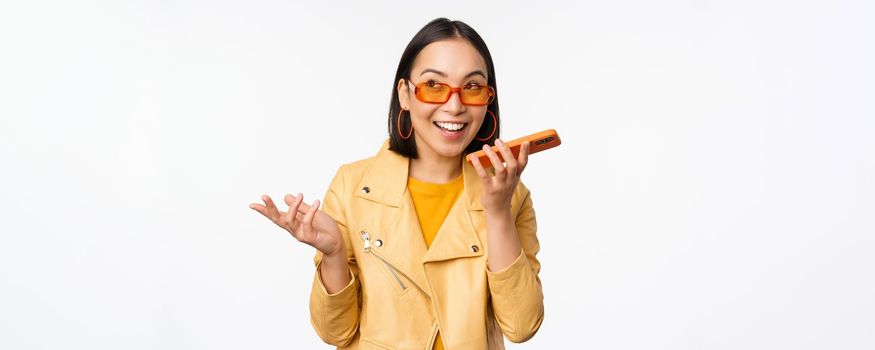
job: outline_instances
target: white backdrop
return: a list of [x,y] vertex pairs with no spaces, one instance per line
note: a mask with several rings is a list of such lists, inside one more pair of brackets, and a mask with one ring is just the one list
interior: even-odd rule
[[[606,1],[559,4],[481,1],[304,3],[284,1],[155,1],[6,1],[0,9],[0,349],[326,349],[309,324],[308,301],[314,251],[247,207],[261,196],[303,192],[308,202],[322,196],[338,165],[373,155],[387,135],[386,118],[394,74],[403,49],[418,29],[437,16],[463,20],[478,30],[490,47],[496,65],[505,140],[553,127],[564,139],[561,147],[533,156],[522,180],[530,187],[538,217],[546,317],[536,337],[509,349],[872,349],[875,345],[875,156],[873,3],[830,1]],[[346,83],[356,84],[357,94],[341,94]]]

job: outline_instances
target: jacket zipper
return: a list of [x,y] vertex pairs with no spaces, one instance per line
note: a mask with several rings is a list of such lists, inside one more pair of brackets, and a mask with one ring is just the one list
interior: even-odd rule
[[372,255],[378,258],[386,267],[392,275],[403,290],[405,290],[406,286],[398,275],[396,269],[389,264],[389,263],[378,254],[372,252],[372,248],[370,244],[370,240],[368,232],[364,231],[361,231],[361,235],[364,241],[364,251],[368,253],[373,253]]

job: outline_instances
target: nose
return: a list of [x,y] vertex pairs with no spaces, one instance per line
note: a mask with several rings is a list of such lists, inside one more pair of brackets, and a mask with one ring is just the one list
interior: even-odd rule
[[449,114],[454,115],[462,114],[465,110],[465,105],[461,102],[460,91],[453,91],[450,95],[449,100],[443,104],[443,110]]

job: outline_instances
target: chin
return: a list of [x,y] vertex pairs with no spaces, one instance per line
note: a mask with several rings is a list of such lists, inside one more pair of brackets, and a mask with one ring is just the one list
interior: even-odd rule
[[435,149],[437,153],[438,153],[445,157],[453,157],[460,156],[464,151],[468,144],[462,142],[455,144],[449,144],[445,142],[441,142]]

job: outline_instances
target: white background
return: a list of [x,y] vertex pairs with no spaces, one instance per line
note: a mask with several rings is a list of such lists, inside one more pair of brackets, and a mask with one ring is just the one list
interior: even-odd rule
[[[488,43],[496,65],[505,140],[553,127],[560,132],[563,146],[533,156],[522,180],[530,187],[538,217],[546,316],[539,333],[527,343],[507,345],[513,349],[875,349],[875,143],[873,2],[809,1],[607,1],[560,4],[463,1],[311,3],[212,0],[208,1],[5,1],[0,10],[0,349],[327,349],[309,325],[308,301],[314,251],[247,207],[261,196],[303,192],[308,203],[322,196],[339,165],[373,155],[385,139],[388,104],[399,57],[410,38],[431,19],[444,16],[471,24]],[[356,93],[341,93],[351,83]]]

